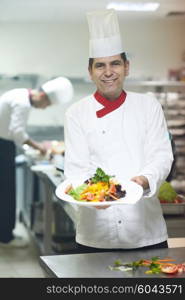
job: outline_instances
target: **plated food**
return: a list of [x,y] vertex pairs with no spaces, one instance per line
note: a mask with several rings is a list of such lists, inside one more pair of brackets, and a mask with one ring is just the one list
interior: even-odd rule
[[104,202],[107,201],[107,202],[119,200],[121,198],[125,197],[126,193],[125,189],[111,176],[107,175],[101,168],[97,168],[96,172],[93,177],[87,180],[81,185],[75,188],[72,185],[67,188],[65,192],[69,195],[72,196],[75,200],[80,201]]
[[68,179],[63,182],[57,187],[56,192],[57,197],[62,200],[70,203],[74,203],[79,205],[92,206],[100,206],[122,204],[133,204],[140,200],[143,194],[143,188],[139,185],[134,182],[130,181],[120,181],[116,180],[115,176],[111,176],[106,174],[101,168],[97,168],[96,173],[90,178],[86,180],[74,179]]

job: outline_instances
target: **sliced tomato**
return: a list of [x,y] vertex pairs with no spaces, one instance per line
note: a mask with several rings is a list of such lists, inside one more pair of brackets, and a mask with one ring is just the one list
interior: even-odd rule
[[180,273],[181,273],[185,272],[185,264],[183,263],[179,264],[177,264],[179,274]]
[[178,272],[178,266],[175,264],[166,264],[161,266],[161,270],[163,273],[174,274]]
[[67,186],[65,190],[65,192],[67,195],[72,188],[72,185],[71,184]]
[[179,196],[178,196],[174,199],[174,203],[183,203],[183,198]]
[[115,184],[110,184],[109,193],[113,194],[116,193],[116,189]]
[[94,200],[94,194],[89,192],[86,194],[86,199],[90,201]]
[[169,203],[167,201],[163,199],[159,199],[160,201],[160,203]]
[[105,201],[105,192],[103,191],[99,193],[98,201],[102,202]]

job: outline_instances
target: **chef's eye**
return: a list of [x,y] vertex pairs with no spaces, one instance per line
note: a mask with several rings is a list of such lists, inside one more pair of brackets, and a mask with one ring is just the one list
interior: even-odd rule
[[104,66],[104,64],[102,63],[96,63],[95,66],[95,68],[103,68]]
[[115,61],[111,63],[113,64],[111,65],[121,65],[121,61]]

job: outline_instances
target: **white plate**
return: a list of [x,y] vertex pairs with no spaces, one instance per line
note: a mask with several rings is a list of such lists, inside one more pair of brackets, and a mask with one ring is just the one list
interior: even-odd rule
[[84,206],[103,206],[107,205],[128,204],[134,204],[140,200],[143,194],[143,188],[139,185],[134,182],[130,181],[126,182],[120,182],[121,185],[124,190],[126,190],[126,194],[125,197],[119,199],[119,200],[103,202],[98,202],[80,201],[76,200],[72,197],[64,192],[69,185],[71,185],[75,188],[83,183],[84,182],[78,180],[74,180],[70,181],[71,180],[66,180],[61,183],[58,186],[55,191],[56,196],[60,199],[67,202]]

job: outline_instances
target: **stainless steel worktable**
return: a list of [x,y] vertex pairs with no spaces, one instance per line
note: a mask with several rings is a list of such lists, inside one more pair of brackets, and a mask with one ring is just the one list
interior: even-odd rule
[[[54,165],[40,165],[39,164],[31,166],[31,171],[35,173],[38,177],[43,185],[44,189],[43,190],[43,195],[44,203],[43,201],[44,206],[43,211],[43,240],[42,247],[40,247],[41,253],[44,255],[48,255],[53,254],[55,253],[52,247],[52,234],[54,218],[53,211],[53,204],[55,200],[56,202],[55,191],[57,185],[61,183],[64,179],[64,176],[61,172],[57,177],[56,169]],[[72,205],[60,200],[61,205],[63,209],[70,218],[71,219],[73,223],[75,223],[76,213],[76,206]]]
[[[135,251],[131,250],[120,252],[107,252],[95,253],[79,254],[61,255],[41,256],[40,258],[41,264],[47,272],[49,276],[53,277],[66,278],[105,278],[109,277],[111,278],[115,277],[119,278],[146,277],[160,277],[162,278],[167,277],[170,275],[162,274],[153,275],[145,274],[146,268],[142,267],[138,270],[134,272],[130,271],[122,272],[124,271],[113,271],[109,269],[109,266],[113,266],[115,260],[119,259],[124,262],[130,262],[135,261],[141,259],[149,259],[155,256],[159,256],[161,259],[168,257],[175,259],[175,263],[180,263],[185,262],[185,247],[179,248],[160,249],[144,250],[139,250]],[[173,277],[178,277],[185,278],[185,272],[177,275],[173,275]]]

